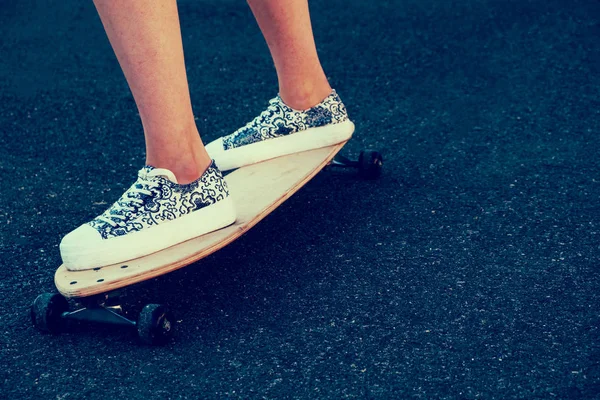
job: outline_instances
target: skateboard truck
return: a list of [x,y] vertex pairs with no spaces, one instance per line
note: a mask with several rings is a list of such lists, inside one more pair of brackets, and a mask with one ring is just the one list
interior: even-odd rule
[[361,151],[358,160],[351,160],[339,154],[327,165],[330,167],[353,168],[357,169],[360,177],[364,179],[373,180],[379,178],[382,172],[383,158],[380,152],[374,151]]
[[172,337],[172,318],[166,307],[158,304],[149,304],[144,307],[136,320],[129,319],[123,313],[120,305],[109,305],[108,300],[116,296],[115,292],[82,298],[82,306],[73,311],[69,311],[69,304],[63,295],[46,293],[39,295],[35,300],[31,308],[31,316],[33,324],[41,331],[57,334],[64,330],[67,320],[87,321],[105,324],[125,326],[137,329],[139,339],[146,344],[156,345],[165,344]]

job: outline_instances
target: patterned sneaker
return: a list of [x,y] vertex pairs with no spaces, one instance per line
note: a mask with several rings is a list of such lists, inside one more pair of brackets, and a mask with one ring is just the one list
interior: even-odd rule
[[220,138],[210,143],[206,147],[208,153],[221,170],[225,171],[277,157],[289,154],[333,145],[349,139],[354,131],[354,125],[349,119],[344,105],[335,90],[317,106],[302,111],[293,109],[286,105],[279,96],[270,100],[268,108],[252,121],[232,134]]
[[122,195],[120,199],[101,215],[66,235],[61,242],[60,249],[63,262],[68,270],[86,270],[122,262],[150,254],[190,239],[232,224],[236,218],[233,202],[222,174],[213,162],[199,179],[189,184],[179,185],[172,171],[146,166],[139,171],[137,181]]

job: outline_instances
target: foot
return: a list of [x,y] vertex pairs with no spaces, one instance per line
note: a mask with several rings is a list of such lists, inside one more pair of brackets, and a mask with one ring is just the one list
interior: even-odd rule
[[220,170],[213,163],[202,175],[199,179],[188,184],[179,184],[174,174],[169,170],[146,166],[139,171],[137,181],[122,195],[120,199],[101,215],[66,235],[61,242],[60,249],[63,262],[68,270],[86,270],[122,262],[147,255],[209,232],[217,230],[233,223],[236,217],[234,207],[225,181]]
[[349,119],[344,105],[335,90],[320,103],[313,107],[306,110],[295,110],[285,104],[279,96],[270,100],[268,108],[252,121],[232,134],[220,138],[210,143],[206,147],[209,155],[215,162],[221,170],[225,171],[277,157],[289,154],[333,145],[349,139],[354,131],[354,125]]

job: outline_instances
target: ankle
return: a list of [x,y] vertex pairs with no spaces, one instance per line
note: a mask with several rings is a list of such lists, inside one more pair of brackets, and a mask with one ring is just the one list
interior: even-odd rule
[[187,184],[196,181],[208,168],[213,163],[203,147],[200,151],[189,152],[187,155],[182,153],[170,155],[166,154],[152,155],[147,155],[146,164],[159,168],[164,168],[170,170],[175,176],[179,184]]
[[193,119],[192,118],[191,122],[177,126],[172,125],[167,128],[154,131],[145,128],[146,144],[146,164],[159,168],[164,168],[169,170],[175,174],[175,176],[180,184],[186,184],[197,180],[208,168],[212,161],[209,156],[204,147]]
[[209,167],[212,161],[208,156],[200,161],[187,163],[177,166],[173,172],[177,179],[179,184],[187,184],[195,181],[199,179]]
[[295,86],[290,88],[280,85],[280,96],[284,103],[290,107],[297,110],[304,110],[312,108],[324,100],[332,91],[332,89],[327,81],[324,82],[318,85],[306,85],[302,87]]

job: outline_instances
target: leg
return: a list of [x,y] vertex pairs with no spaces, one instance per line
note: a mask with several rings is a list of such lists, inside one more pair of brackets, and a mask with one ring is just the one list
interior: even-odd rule
[[221,172],[212,162],[201,141],[194,120],[187,82],[176,0],[94,0],[109,38],[129,84],[141,116],[146,140],[147,164],[139,171],[137,180],[125,193],[102,214],[66,235],[60,243],[61,256],[66,267],[71,270],[82,270],[100,268],[145,256],[229,225],[236,220],[235,207]]
[[330,94],[332,90],[321,66],[317,53],[311,25],[308,4],[308,0],[247,0],[269,47],[276,69],[279,83],[280,95],[283,101],[292,108],[302,110],[315,106]]
[[228,170],[290,154],[333,145],[348,140],[354,131],[354,127],[339,96],[330,86],[319,61],[313,36],[307,0],[247,0],[263,33],[274,61],[279,81],[279,96],[270,100],[268,108],[246,125],[229,135],[224,136],[208,144],[206,148],[208,152],[222,170]]
[[133,94],[141,117],[146,141],[147,164],[157,167],[170,169],[181,183],[188,183],[198,178],[209,166],[210,159],[204,148],[196,127],[192,110],[187,80],[176,0],[130,0],[124,1],[102,0],[94,0],[97,9],[110,41]]

